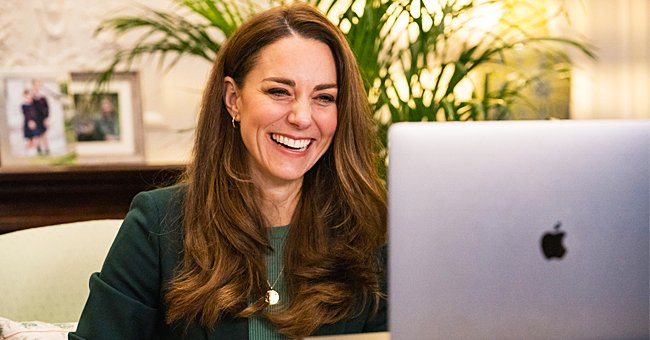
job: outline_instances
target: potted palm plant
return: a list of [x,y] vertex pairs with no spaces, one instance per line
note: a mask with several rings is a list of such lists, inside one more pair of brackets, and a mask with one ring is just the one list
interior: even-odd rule
[[[567,82],[571,63],[566,48],[572,48],[593,58],[595,53],[585,42],[551,34],[548,28],[550,22],[568,15],[561,0],[370,0],[346,1],[307,0],[320,8],[342,29],[357,57],[385,150],[387,130],[391,123],[402,121],[517,119],[522,106],[535,106],[530,92],[547,90],[551,80]],[[167,12],[146,8],[136,15],[109,17],[101,23],[96,32],[111,32],[118,37],[136,33],[140,38],[126,48],[116,51],[111,64],[104,74],[104,80],[119,67],[129,66],[135,59],[147,55],[158,55],[167,67],[172,67],[181,57],[192,56],[212,61],[225,38],[253,13],[278,2],[274,0],[253,1],[175,0],[179,10]],[[538,60],[533,67],[524,67],[523,59]],[[543,118],[561,115],[551,110]]]

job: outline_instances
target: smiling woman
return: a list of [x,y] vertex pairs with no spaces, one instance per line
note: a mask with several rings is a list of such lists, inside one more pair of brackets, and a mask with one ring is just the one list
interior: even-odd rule
[[275,7],[252,18],[228,39],[217,56],[204,94],[192,160],[182,181],[176,186],[137,195],[100,273],[91,276],[91,292],[76,332],[70,338],[174,338],[221,338],[282,339],[317,335],[385,331],[387,326],[385,289],[386,191],[377,173],[376,139],[369,106],[355,59],[342,33],[314,8],[303,4]]

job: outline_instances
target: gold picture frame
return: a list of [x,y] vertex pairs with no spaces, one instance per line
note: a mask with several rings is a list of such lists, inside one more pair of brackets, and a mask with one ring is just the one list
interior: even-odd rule
[[73,72],[70,77],[69,92],[74,109],[74,113],[67,123],[70,128],[72,137],[74,141],[78,164],[90,164],[141,163],[145,162],[142,108],[138,72],[126,72],[116,73],[105,83],[98,87],[99,73]]

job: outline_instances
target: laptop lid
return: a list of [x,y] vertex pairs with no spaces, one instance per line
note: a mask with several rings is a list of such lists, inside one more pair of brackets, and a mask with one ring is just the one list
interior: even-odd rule
[[395,123],[389,131],[389,328],[392,339],[506,339],[649,338],[649,300],[650,121],[509,121],[505,122]]

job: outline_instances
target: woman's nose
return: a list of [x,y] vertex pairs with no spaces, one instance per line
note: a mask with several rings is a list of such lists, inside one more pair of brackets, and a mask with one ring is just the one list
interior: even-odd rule
[[312,117],[311,106],[308,100],[296,100],[294,103],[288,116],[288,120],[291,125],[293,125],[299,129],[303,129],[307,128],[311,125],[312,121]]

